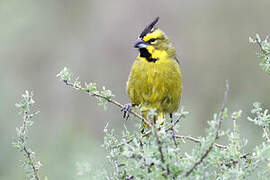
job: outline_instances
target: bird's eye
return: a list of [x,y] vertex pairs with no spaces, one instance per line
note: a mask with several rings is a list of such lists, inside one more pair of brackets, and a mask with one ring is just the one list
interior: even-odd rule
[[149,40],[146,42],[151,43],[157,40],[157,38],[153,38]]

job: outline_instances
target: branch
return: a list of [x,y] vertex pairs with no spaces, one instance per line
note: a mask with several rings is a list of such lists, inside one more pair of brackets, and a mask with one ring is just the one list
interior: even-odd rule
[[[190,136],[180,135],[174,134],[173,136],[177,139],[182,139],[192,141],[196,143],[197,143],[201,144],[200,140],[197,138]],[[176,124],[180,122],[183,116],[184,115],[180,115],[173,123],[174,124],[172,124],[165,130],[166,132],[170,130],[175,127]],[[119,144],[118,145],[113,147],[114,148],[118,148],[126,144],[128,144],[132,142],[134,138],[133,136],[132,138],[125,142],[123,142]],[[216,147],[224,149],[228,147],[227,146],[216,143],[214,143],[214,147],[215,145]],[[141,136],[143,137],[147,137],[151,132],[151,130],[148,131]]]
[[[177,138],[187,140],[193,141],[193,142],[201,144],[199,143],[201,143],[200,140],[191,136],[176,135],[174,136]],[[227,149],[227,146],[215,143],[213,145],[219,148],[225,149],[226,147]]]
[[261,51],[264,52],[265,52],[265,51],[262,45],[260,40],[257,38],[256,37],[255,41],[258,45]]
[[[24,153],[25,153],[30,165],[34,173],[34,176],[36,180],[40,180],[40,178],[38,172],[38,168],[36,168],[34,161],[32,157],[32,152],[28,150],[27,146],[25,142],[25,138],[23,138],[21,137],[20,139],[22,143],[23,145],[24,143],[23,149]],[[22,131],[25,135],[26,131],[26,125],[29,120],[29,118],[30,118],[28,114],[30,113],[27,110],[24,114],[24,118],[23,122]]]
[[23,114],[23,122],[21,127],[17,128],[16,127],[17,132],[17,136],[16,140],[12,144],[21,152],[23,152],[25,158],[24,162],[24,166],[26,174],[28,175],[30,179],[40,180],[39,174],[38,174],[41,164],[40,162],[35,160],[34,153],[28,146],[26,141],[28,138],[27,134],[33,122],[31,118],[40,112],[36,112],[31,114],[31,109],[32,105],[36,102],[33,99],[33,93],[31,92],[25,91],[25,94],[22,95],[22,100],[18,103],[15,104],[16,106],[19,110],[19,112]]
[[[75,83],[70,82],[68,78],[61,77],[61,76],[59,73],[59,75],[61,78],[61,82],[62,81],[68,86],[86,93],[89,95],[90,92],[89,89],[80,87]],[[119,107],[119,108],[123,108],[125,106],[123,105],[117,101],[106,97],[106,96],[103,95],[98,93],[91,93],[90,95],[95,97],[104,99],[109,102]],[[190,136],[186,136],[174,134],[174,137],[180,139],[184,139],[192,141],[196,143],[200,143],[200,140],[194,137]],[[183,116],[184,115],[180,115],[179,118],[174,121],[170,126],[166,128],[165,132],[172,130],[175,126],[176,124],[180,122]],[[145,124],[149,125],[150,128],[151,126],[148,121],[145,120],[141,115],[136,112],[132,110],[129,112],[139,119],[144,121]],[[131,138],[131,139],[125,142],[121,143],[113,148],[118,148],[122,146],[123,145],[128,144],[132,142],[133,138]],[[226,148],[226,146],[214,143],[214,145],[220,148]],[[148,136],[151,132],[151,130],[150,130],[143,134],[143,138],[144,137]]]
[[[86,93],[91,96],[104,99],[110,103],[111,103],[121,108],[122,108],[125,106],[123,105],[117,101],[113,99],[108,98],[105,96],[101,94],[97,93],[93,93],[89,94],[90,93],[89,89],[85,88],[83,88],[79,86],[74,83],[72,83],[67,80],[62,80],[66,85],[73,88],[77,90],[79,90]],[[141,116],[141,115],[136,112],[132,110],[129,112],[132,114],[136,117],[141,120],[150,127],[150,126],[149,122],[146,122],[148,121]]]
[[[263,42],[259,36],[258,38],[259,34],[255,39],[255,43],[257,43],[260,49],[260,50],[262,53],[266,53],[267,51],[264,47],[262,43]],[[267,36],[266,39],[264,40],[267,40]]]
[[[183,116],[182,113],[169,127],[165,129],[166,132],[173,129],[176,125],[178,123],[179,123]],[[147,131],[147,132],[143,134],[143,137],[147,137],[151,132],[151,130]]]
[[[199,139],[194,137],[190,136],[179,135],[175,134],[175,138],[180,139],[188,140],[193,142],[201,144],[199,143],[201,143]],[[124,142],[121,143],[116,146],[112,147],[114,148],[118,148],[126,144],[128,144],[132,142],[134,138],[129,139],[128,141]],[[224,149],[228,147],[225,145],[220,144],[216,143],[214,143],[214,147],[215,146],[219,148]],[[144,138],[144,135],[143,136]]]
[[[188,140],[192,141],[196,143],[200,143],[199,144],[201,143],[199,139],[191,136],[187,136],[181,135],[173,134],[174,139],[175,138]],[[174,130],[173,129],[177,123],[179,123],[183,116],[181,114],[180,117],[170,126],[164,131],[167,131],[172,130],[174,134]],[[219,144],[215,143],[214,142],[214,146],[218,147],[219,148],[223,148],[223,149],[227,147],[224,145]]]
[[158,149],[160,153],[162,163],[165,163],[164,156],[162,149],[162,144],[157,133],[155,125],[153,123],[152,128],[154,133],[154,137],[155,136],[158,147]]
[[267,142],[270,142],[269,131],[266,127],[263,127],[263,130],[265,138]]
[[26,146],[23,148],[23,150],[27,156],[28,160],[29,160],[29,164],[30,164],[32,169],[34,173],[34,176],[36,180],[40,180],[38,172],[38,169],[35,167],[34,162],[31,156],[31,152],[29,152]]
[[205,151],[197,162],[195,162],[191,168],[184,174],[184,177],[188,177],[196,168],[198,165],[202,163],[204,159],[208,156],[209,152],[213,149],[214,142],[218,139],[219,136],[218,135],[219,129],[220,131],[221,124],[224,118],[225,106],[226,108],[228,94],[229,88],[228,79],[226,82],[226,89],[224,93],[224,98],[219,115],[218,122],[215,132],[214,136],[214,140],[212,141],[210,145]]
[[[237,118],[233,116],[232,118],[233,122],[233,134],[234,138],[238,135],[237,130],[237,125],[236,120]],[[236,141],[237,140],[233,140],[233,141],[235,152],[238,152],[238,145]]]
[[254,39],[250,37],[250,39],[249,39],[251,43],[256,43],[259,47],[259,53],[257,53],[258,58],[263,60],[264,61],[260,62],[260,65],[264,72],[266,72],[269,76],[270,72],[270,43],[268,41],[268,35],[263,41],[258,34],[256,34],[256,38]]
[[[155,137],[158,148],[159,153],[160,152],[161,161],[165,166],[165,162],[164,155],[162,148],[162,143],[159,138],[156,128],[156,126],[154,122],[154,118],[153,116],[151,123],[152,130]],[[170,166],[166,165],[167,176],[166,174],[163,174],[163,175],[166,179],[168,174],[169,177],[170,173],[169,167]],[[164,170],[166,170],[163,167],[161,168]]]
[[174,142],[176,148],[177,146],[177,144],[176,137],[177,139],[176,134],[174,128],[180,121],[184,115],[182,113],[173,123],[173,121],[172,119],[172,123],[170,127],[169,127],[165,130],[166,132],[170,130],[171,132],[172,138]]

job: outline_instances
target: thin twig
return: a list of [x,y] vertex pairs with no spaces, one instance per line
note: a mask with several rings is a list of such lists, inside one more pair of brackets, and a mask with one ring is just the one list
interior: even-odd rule
[[[236,118],[234,117],[232,117],[233,123],[233,133],[234,139],[237,135],[237,129]],[[234,148],[236,154],[238,151],[238,145],[236,141],[237,140],[233,140]],[[240,161],[237,161],[236,166],[237,170],[239,170],[239,163],[238,162]]]
[[[201,143],[199,139],[194,137],[190,136],[179,135],[175,134],[175,138],[188,140],[192,141],[196,143]],[[176,124],[180,122],[183,116],[179,115],[181,116],[171,125],[167,128],[166,129],[165,131],[167,132],[168,131],[175,127]],[[214,144],[215,146],[221,148],[226,148],[226,146],[224,145],[219,144],[215,143]],[[143,134],[143,138],[144,137],[148,136],[151,132],[151,130],[149,130],[149,131]],[[132,140],[131,138],[131,140],[126,143],[130,143]]]
[[[38,170],[34,164],[33,157],[32,159],[31,153],[28,149],[25,142],[25,138],[23,138],[21,137],[20,139],[22,143],[23,145],[24,143],[23,149],[24,153],[25,153],[30,165],[33,170],[35,179],[38,180],[40,180],[39,173],[38,175]],[[27,111],[24,112],[23,124],[22,128],[23,134],[25,134],[27,121],[29,121],[30,116],[28,114],[30,113]]]
[[270,138],[268,134],[269,134],[268,131],[269,130],[265,127],[263,127],[263,129],[266,141],[269,142],[270,142]]
[[[165,163],[164,154],[162,148],[162,143],[159,138],[156,128],[154,121],[154,117],[153,117],[151,122],[151,126],[153,133],[155,137],[158,148],[159,153],[160,152],[161,161],[164,165]],[[166,177],[170,174],[170,171],[168,166],[166,166],[167,175],[163,175]],[[163,166],[162,169],[164,170]]]
[[183,116],[182,113],[173,123],[173,119],[172,121],[172,125],[164,131],[166,131],[166,132],[170,130],[171,132],[172,138],[175,145],[175,147],[177,147],[176,134],[174,128],[177,124],[178,123],[179,123]]
[[235,137],[237,133],[237,129],[236,118],[233,117],[232,120],[233,118],[233,133]]
[[152,130],[153,128],[154,136],[155,136],[158,147],[158,149],[160,153],[162,163],[165,163],[164,156],[162,149],[162,145],[156,130],[155,125],[153,125]]
[[[176,135],[175,136],[176,138],[181,139],[188,140],[192,141],[196,143],[201,143],[200,140],[191,136]],[[228,147],[227,146],[215,143],[214,142],[214,146],[216,146],[216,147],[224,149]]]
[[[199,143],[201,143],[199,139],[194,137],[190,136],[179,135],[175,134],[175,138],[180,139],[187,140],[197,143],[201,144]],[[112,148],[118,148],[126,144],[128,144],[132,142],[134,138],[134,137],[132,138],[127,141],[121,143],[114,147]],[[214,146],[218,147],[219,148],[224,149],[228,147],[226,146],[221,144],[215,143],[214,142]]]
[[232,165],[238,164],[240,159],[243,159],[248,163],[250,160],[249,156],[253,153],[246,153],[242,155],[241,155],[238,160],[235,160],[231,159],[231,162],[227,163],[221,163],[221,166],[226,165],[224,166],[231,167],[232,167]]
[[[232,117],[233,123],[233,134],[235,138],[237,134],[237,129],[236,118],[234,117]],[[238,146],[236,142],[235,143],[235,139],[233,143],[234,143],[235,152],[238,152]]]
[[228,95],[229,88],[228,79],[226,82],[226,89],[224,93],[224,98],[223,103],[221,107],[221,109],[219,113],[218,123],[216,128],[214,136],[214,140],[212,141],[210,145],[205,151],[197,162],[195,162],[191,168],[185,173],[184,172],[184,177],[188,177],[196,168],[198,165],[202,163],[204,159],[208,156],[209,152],[213,149],[214,143],[218,138],[220,136],[218,136],[221,125],[224,118],[225,106],[226,108]]
[[[194,137],[190,136],[179,135],[175,134],[175,138],[180,139],[187,140],[197,143],[201,144],[199,143],[201,143],[199,139]],[[127,141],[121,143],[114,147],[112,148],[118,148],[126,144],[128,144],[132,142],[134,138],[133,136],[132,138]],[[219,148],[224,149],[228,147],[226,146],[221,144],[215,143],[214,142],[214,146],[218,147]]]
[[[165,129],[166,132],[173,129],[171,128],[175,128],[173,127],[176,126],[177,123],[179,123],[183,116],[184,115],[180,115],[177,119],[177,120],[173,122],[170,126]],[[148,131],[143,134],[143,137],[147,137],[150,133],[151,135],[151,130]]]
[[171,129],[171,133],[175,146],[176,147],[177,147],[176,134],[174,128]]
[[171,130],[180,122],[183,117],[182,113],[168,128],[167,127],[165,131],[167,131]]
[[[125,106],[123,105],[117,101],[113,99],[109,99],[106,97],[102,95],[97,93],[94,93],[90,95],[96,97],[100,98],[105,99],[109,102],[121,108],[122,108]],[[77,85],[70,82],[66,80],[63,80],[63,81],[66,85],[71,87],[77,90],[83,91],[84,92],[88,94],[89,94],[90,91],[88,89],[77,86]],[[132,114],[149,126],[150,126],[149,122],[145,119],[139,114],[132,110],[129,112]]]
[[[176,134],[173,136],[178,139],[181,139],[193,141],[193,142],[201,144],[199,143],[201,143],[199,139],[191,136],[178,135]],[[180,122],[183,116],[180,115],[178,119],[177,117],[177,120],[173,122],[174,123],[164,130],[166,131],[166,132],[170,130],[175,127],[176,124]],[[128,144],[132,142],[134,138],[133,136],[132,138],[125,142],[121,143],[114,147],[114,148],[118,148],[126,144]],[[214,143],[215,146],[219,148],[222,148],[223,149],[227,147],[227,146],[216,143]],[[151,130],[148,131],[141,136],[143,137],[147,137],[151,132]]]
[[261,51],[265,51],[264,50],[262,46],[261,41],[260,42],[258,38],[255,39],[256,42],[259,46]]
[[41,179],[39,177],[38,170],[35,166],[33,160],[31,156],[31,154],[28,150],[26,146],[24,146],[23,150],[27,156],[28,160],[29,160],[29,164],[31,164],[31,168],[33,169],[35,178],[37,180]]
[[266,52],[265,51],[262,45],[260,40],[257,38],[255,40],[259,47],[262,52]]

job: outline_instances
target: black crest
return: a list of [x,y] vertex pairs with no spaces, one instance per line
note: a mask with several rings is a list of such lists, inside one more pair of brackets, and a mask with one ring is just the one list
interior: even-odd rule
[[156,23],[158,22],[159,18],[160,17],[156,17],[153,22],[152,22],[147,26],[146,27],[142,32],[140,35],[140,38],[142,38],[147,34],[150,32],[152,32],[152,30]]

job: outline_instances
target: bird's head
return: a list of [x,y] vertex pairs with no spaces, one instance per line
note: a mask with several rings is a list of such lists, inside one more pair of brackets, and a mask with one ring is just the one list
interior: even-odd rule
[[171,43],[166,36],[164,32],[159,29],[154,27],[160,18],[158,16],[154,21],[149,24],[142,32],[139,37],[134,46],[136,48],[138,48],[140,53],[139,56],[146,59],[147,61],[151,62],[155,62],[160,59],[167,58],[174,58],[175,56],[175,50],[172,46]]

